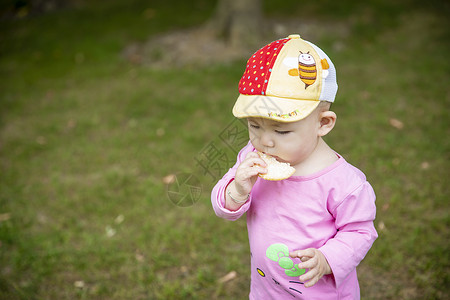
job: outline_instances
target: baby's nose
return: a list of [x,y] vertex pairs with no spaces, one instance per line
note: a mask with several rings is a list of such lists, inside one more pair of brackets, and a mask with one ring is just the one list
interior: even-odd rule
[[274,147],[274,143],[273,139],[272,139],[270,134],[262,134],[260,140],[261,140],[261,144],[265,147],[270,147],[270,148]]

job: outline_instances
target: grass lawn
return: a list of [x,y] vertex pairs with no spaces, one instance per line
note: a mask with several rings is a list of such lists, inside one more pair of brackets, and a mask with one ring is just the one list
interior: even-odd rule
[[[166,32],[202,24],[212,13],[215,4],[210,1],[112,1],[76,1],[73,7],[43,14],[0,19],[0,299],[247,299],[249,286],[250,262],[245,220],[230,222],[217,218],[212,210],[209,195],[217,175],[206,174],[197,161],[208,146],[214,145],[230,159],[220,162],[221,172],[230,166],[235,152],[223,141],[223,132],[230,126],[239,126],[233,119],[231,110],[247,57],[233,63],[155,69],[130,63],[120,55],[126,46]],[[449,5],[442,1],[368,1],[358,5],[349,0],[308,2],[265,0],[266,15],[279,19],[305,18],[305,23],[334,25],[345,29],[338,39],[333,34],[304,37],[321,46],[333,60],[338,70],[339,92],[333,109],[338,115],[338,125],[326,139],[334,149],[365,172],[377,195],[377,217],[375,224],[380,236],[359,268],[362,299],[449,299],[449,186],[448,177],[450,145],[449,108]],[[174,205],[169,196],[171,174],[193,174],[202,191],[194,206]],[[221,281],[231,271],[235,278]]]

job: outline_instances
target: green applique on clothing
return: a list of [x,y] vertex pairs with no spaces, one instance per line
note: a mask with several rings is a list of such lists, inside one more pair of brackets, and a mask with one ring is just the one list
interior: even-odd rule
[[289,251],[288,247],[284,244],[280,243],[276,243],[268,247],[266,251],[266,256],[271,260],[277,262],[281,268],[285,269],[285,275],[292,277],[297,277],[305,273],[306,269],[300,269],[297,264],[295,264],[289,256]]

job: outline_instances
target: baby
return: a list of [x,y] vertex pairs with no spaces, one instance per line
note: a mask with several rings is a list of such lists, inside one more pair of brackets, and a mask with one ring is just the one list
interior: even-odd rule
[[[215,213],[220,217],[234,221],[247,212],[247,224],[251,255],[251,284],[249,298],[254,300],[279,299],[360,299],[356,269],[378,236],[373,224],[376,212],[374,191],[363,173],[330,148],[322,138],[334,128],[337,114],[329,110],[337,92],[336,71],[330,59],[319,47],[292,34],[287,38],[275,41],[258,50],[248,61],[245,72],[239,83],[239,96],[233,108],[234,117],[247,119],[250,141],[239,153],[235,164],[216,185],[212,192],[212,203]],[[258,176],[267,173],[267,165],[257,152],[274,157],[277,161],[290,164],[296,170],[290,178],[277,181],[264,180]]]

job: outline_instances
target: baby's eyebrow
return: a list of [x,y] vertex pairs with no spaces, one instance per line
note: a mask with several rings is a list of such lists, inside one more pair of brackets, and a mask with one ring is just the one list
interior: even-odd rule
[[278,129],[283,129],[287,130],[292,127],[288,125],[290,124],[275,122],[271,124],[272,127]]
[[253,123],[259,126],[263,125],[271,127],[275,129],[280,129],[280,128],[286,131],[290,130],[290,126],[288,124],[265,119],[253,118],[248,118],[249,123]]

